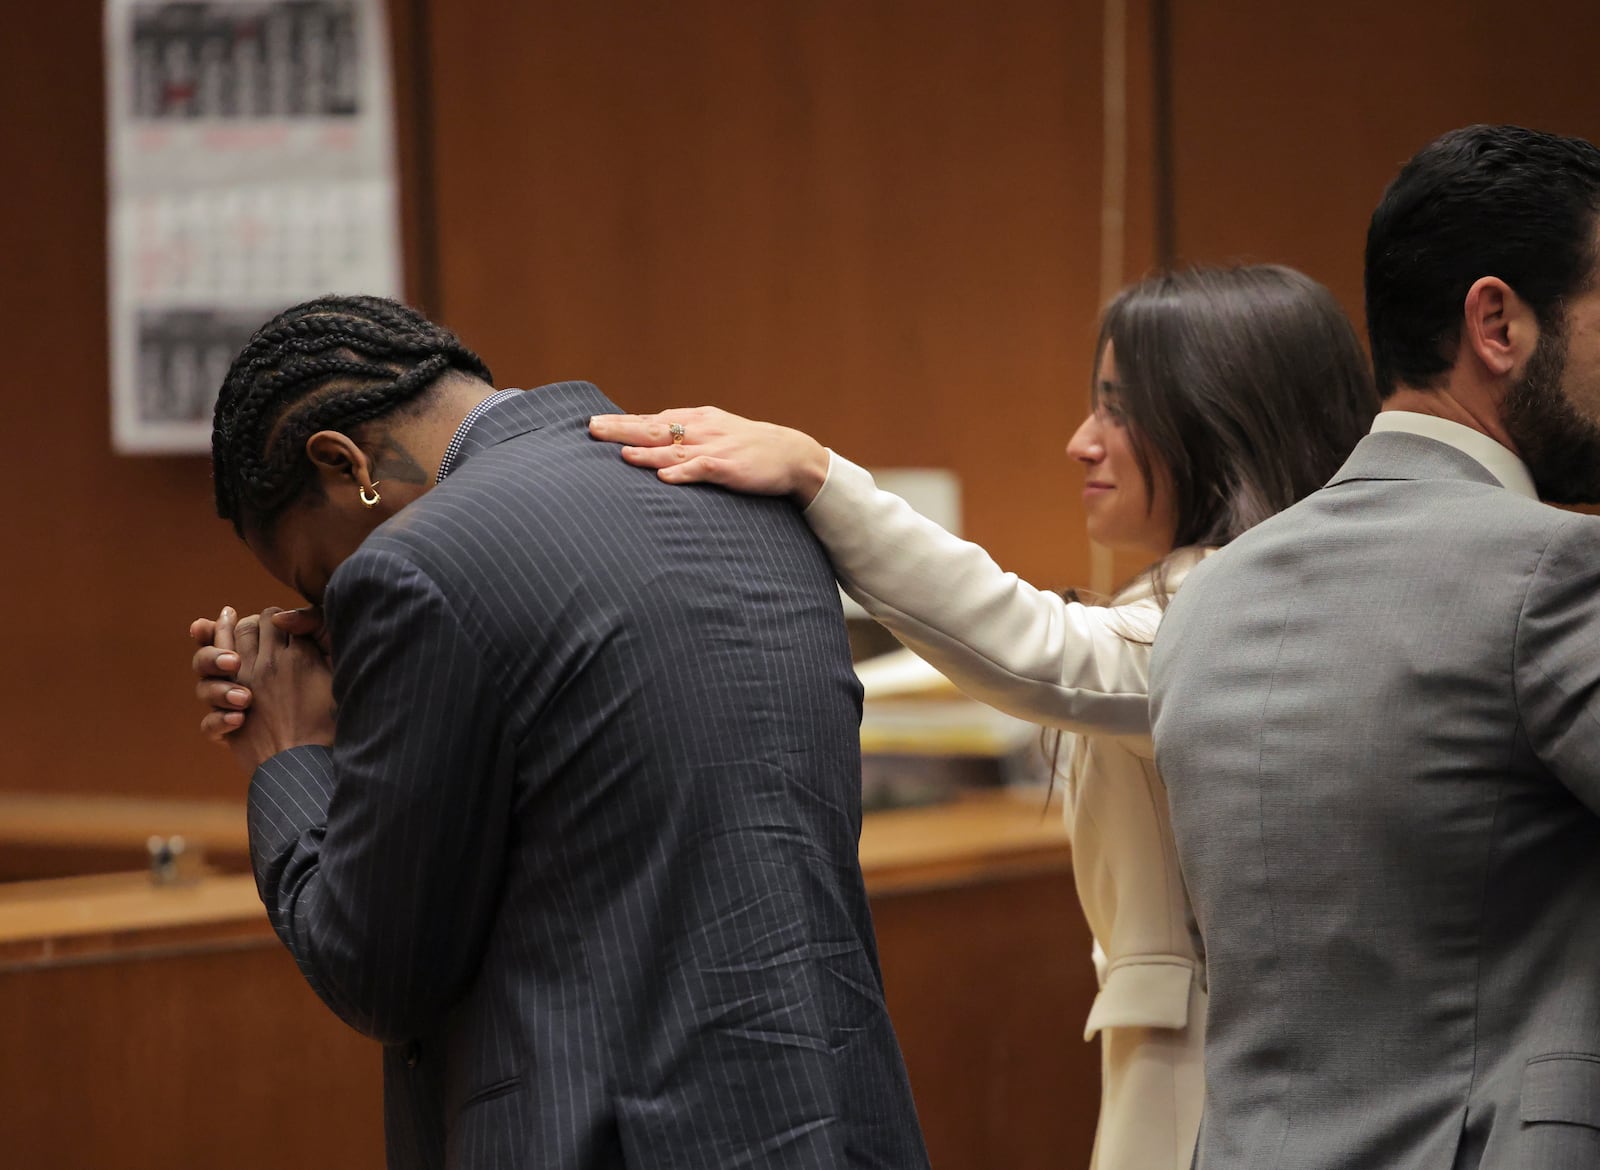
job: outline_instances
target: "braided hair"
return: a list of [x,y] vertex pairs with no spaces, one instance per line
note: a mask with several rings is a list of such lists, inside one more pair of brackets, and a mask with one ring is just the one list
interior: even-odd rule
[[212,451],[217,512],[242,535],[246,528],[267,533],[281,513],[318,482],[304,451],[307,438],[323,429],[346,430],[409,405],[419,405],[442,376],[454,369],[493,384],[489,368],[451,332],[397,301],[379,297],[327,295],[288,309],[260,328],[234,360],[221,387],[214,413]]

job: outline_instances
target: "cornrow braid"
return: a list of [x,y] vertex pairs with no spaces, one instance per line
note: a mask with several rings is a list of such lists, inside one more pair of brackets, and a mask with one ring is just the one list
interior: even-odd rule
[[489,367],[451,332],[397,301],[378,297],[328,295],[290,308],[261,327],[234,360],[220,390],[214,414],[212,449],[217,512],[242,535],[247,527],[266,533],[284,510],[302,496],[315,481],[313,468],[304,451],[306,440],[320,429],[348,430],[416,401],[447,372],[455,369],[493,384]]

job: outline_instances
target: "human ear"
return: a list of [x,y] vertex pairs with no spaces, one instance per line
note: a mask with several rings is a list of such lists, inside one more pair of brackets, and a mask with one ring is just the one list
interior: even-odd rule
[[331,495],[353,491],[360,492],[371,491],[373,487],[372,470],[367,456],[353,439],[341,432],[328,430],[313,433],[306,441],[306,453],[315,468],[326,492]]
[[1471,286],[1464,301],[1463,345],[1490,374],[1501,378],[1511,376],[1531,355],[1537,344],[1539,331],[1537,319],[1531,309],[1505,281],[1492,277],[1482,277]]

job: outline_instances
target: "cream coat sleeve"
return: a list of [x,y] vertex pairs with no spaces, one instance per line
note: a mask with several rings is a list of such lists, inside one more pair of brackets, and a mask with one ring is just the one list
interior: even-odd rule
[[869,473],[832,452],[826,483],[804,515],[830,554],[838,579],[846,592],[904,642],[972,696],[1021,718],[1073,731],[1126,737],[1148,757],[1148,644],[1161,614],[1151,599],[1111,608],[1086,606],[1036,588],[1000,568],[980,546],[959,539],[913,510],[902,498],[877,488]]

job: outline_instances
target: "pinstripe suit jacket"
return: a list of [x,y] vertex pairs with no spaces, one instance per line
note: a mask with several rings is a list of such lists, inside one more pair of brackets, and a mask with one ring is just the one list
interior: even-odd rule
[[251,843],[258,884],[275,928],[320,996],[348,1022],[385,1043],[386,1124],[390,1166],[472,1168],[926,1167],[927,1163],[900,1054],[888,1019],[859,862],[859,703],[830,566],[793,508],[779,501],[668,487],[586,436],[588,416],[618,409],[587,383],[559,383],[497,405],[469,431],[455,472],[375,532],[332,576],[325,602],[335,648],[336,746],[288,750],[261,765],[250,786]]

